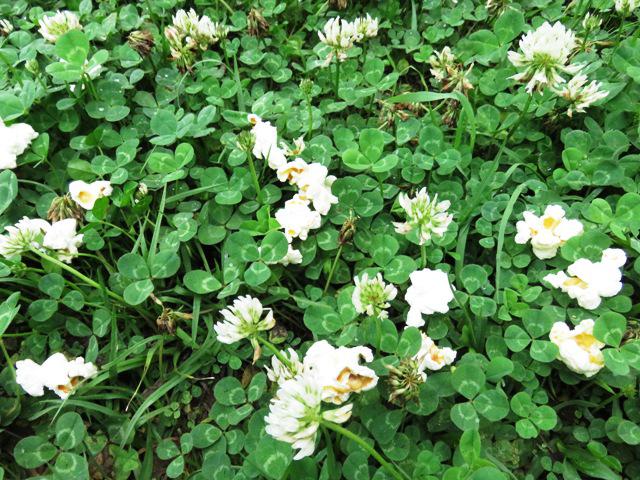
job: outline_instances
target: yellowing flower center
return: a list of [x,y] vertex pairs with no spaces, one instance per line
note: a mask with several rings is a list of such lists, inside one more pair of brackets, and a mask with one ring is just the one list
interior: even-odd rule
[[80,191],[78,195],[79,200],[84,203],[89,202],[91,201],[92,197],[91,193],[90,193],[86,191]]
[[578,346],[585,350],[589,350],[597,341],[592,334],[582,333],[575,336],[574,340]]
[[337,378],[338,382],[343,383],[346,378],[346,383],[352,391],[358,391],[364,388],[371,383],[372,379],[361,375],[355,374],[348,368],[350,367],[345,367],[340,373]]
[[583,289],[586,289],[589,285],[578,277],[572,277],[562,282],[565,287],[577,286]]
[[553,229],[559,225],[560,224],[560,220],[552,217],[548,217],[543,220],[543,225],[545,229]]

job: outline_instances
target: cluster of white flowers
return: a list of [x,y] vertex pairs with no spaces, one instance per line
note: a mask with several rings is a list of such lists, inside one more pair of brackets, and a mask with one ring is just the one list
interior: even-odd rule
[[234,300],[233,306],[220,310],[224,320],[216,323],[214,327],[218,340],[223,343],[230,344],[237,342],[243,339],[255,340],[255,336],[261,331],[269,330],[275,326],[275,321],[273,317],[273,313],[271,309],[267,309],[267,314],[263,317],[264,308],[259,300],[253,297],[248,296],[241,296]]
[[516,225],[517,231],[515,242],[519,244],[526,244],[529,240],[532,246],[533,252],[539,259],[549,259],[555,256],[559,247],[563,245],[566,241],[573,237],[583,233],[583,226],[581,222],[577,220],[566,219],[564,209],[558,205],[550,205],[546,207],[543,215],[539,217],[530,211],[524,211],[523,216],[524,220],[518,221]]
[[[582,112],[590,105],[608,96],[609,91],[602,91],[600,82],[594,81],[589,83],[586,75],[579,73],[584,65],[570,64],[570,57],[579,43],[573,31],[566,28],[562,23],[557,22],[553,25],[546,22],[535,30],[524,35],[519,44],[522,52],[508,51],[508,57],[513,65],[523,70],[510,78],[519,81],[528,81],[526,89],[530,94],[535,90],[540,91],[549,86],[554,93],[568,102],[567,116],[571,117],[574,112]],[[575,75],[563,88],[559,87],[567,81],[560,73]]]
[[331,50],[325,61],[325,66],[329,64],[334,56],[342,63],[347,57],[347,51],[357,42],[377,36],[379,23],[377,18],[372,18],[368,13],[365,17],[360,17],[351,22],[337,17],[329,19],[318,34],[320,41],[331,48]]
[[[332,205],[337,203],[338,199],[331,191],[331,187],[337,177],[328,174],[328,168],[319,163],[308,163],[301,158],[297,157],[304,149],[305,145],[302,137],[295,140],[293,149],[282,142],[278,143],[278,135],[277,128],[254,114],[249,114],[248,121],[253,125],[251,131],[254,140],[252,153],[256,158],[265,160],[271,169],[275,170],[279,180],[283,182],[287,182],[297,187],[298,191],[291,199],[285,202],[285,206],[275,213],[275,217],[281,226],[289,244],[287,255],[278,262],[284,265],[302,263],[302,255],[300,251],[293,248],[291,244],[294,239],[306,240],[310,230],[319,228],[321,224],[321,216],[326,215],[329,211]],[[287,161],[288,157],[295,157],[293,160]]]
[[615,10],[625,16],[627,16],[635,10],[640,4],[637,0],[615,0]]
[[407,317],[407,326],[422,327],[425,323],[421,315],[430,315],[436,313],[447,313],[449,310],[449,302],[454,299],[454,295],[453,290],[446,273],[438,269],[434,270],[426,268],[414,271],[410,276],[411,284],[405,295],[405,299],[410,307]]
[[593,336],[594,320],[590,319],[584,319],[573,330],[564,322],[555,322],[549,334],[550,341],[557,345],[559,349],[558,358],[571,370],[577,373],[590,377],[598,373],[604,367],[604,358],[602,352],[604,344],[598,340]]
[[192,8],[187,13],[185,10],[179,9],[173,17],[173,24],[166,27],[164,32],[169,44],[172,58],[177,61],[180,68],[189,69],[194,61],[195,52],[199,50],[203,51],[227,37],[229,28],[217,22],[213,22],[209,17],[204,15],[200,18]]
[[81,207],[86,210],[92,210],[96,202],[99,198],[111,196],[113,189],[109,181],[96,181],[89,183],[79,180],[78,181],[74,181],[69,184],[69,193],[72,199]]
[[352,302],[357,313],[365,313],[369,316],[383,319],[388,318],[388,313],[386,309],[390,307],[389,301],[395,299],[397,292],[396,287],[392,284],[386,284],[383,279],[382,274],[378,273],[375,277],[369,278],[368,274],[364,273],[360,278],[354,277],[355,287],[352,296]]
[[436,371],[441,369],[445,366],[452,364],[456,358],[457,352],[449,347],[438,347],[432,339],[427,335],[421,332],[422,341],[420,350],[412,357],[417,363],[418,371],[422,374],[423,380],[426,380],[425,370],[429,370]]
[[76,233],[76,220],[71,218],[62,220],[51,224],[45,220],[39,219],[31,219],[24,217],[13,226],[4,227],[7,233],[0,236],[0,255],[6,258],[13,258],[32,249],[48,249],[54,251],[60,260],[69,263],[78,253],[78,247],[82,244],[83,235]]
[[577,45],[575,34],[558,21],[554,25],[544,22],[540,27],[524,35],[519,43],[521,52],[509,51],[508,58],[514,66],[524,68],[521,72],[511,77],[517,81],[528,81],[526,88],[530,94],[535,89],[540,90],[546,86],[555,86],[565,81],[560,72],[573,74],[580,70],[581,66],[569,64],[569,57]]
[[28,148],[32,141],[39,136],[30,125],[23,123],[14,124],[10,126],[6,126],[0,118],[0,170],[9,169],[13,169],[17,167],[17,157],[23,153]]
[[73,392],[81,379],[88,379],[94,377],[98,372],[97,368],[93,363],[84,361],[82,356],[69,361],[62,353],[55,353],[45,360],[41,365],[30,359],[16,361],[16,381],[30,396],[43,396],[45,387],[55,392],[60,398],[65,399]]
[[430,72],[439,84],[443,85],[442,89],[445,91],[456,91],[463,92],[473,89],[473,85],[468,77],[473,67],[471,64],[465,72],[449,47],[445,46],[441,51],[436,51],[429,57],[429,63],[431,67]]
[[570,298],[576,299],[581,307],[590,310],[597,308],[601,302],[602,298],[611,297],[619,293],[622,288],[622,277],[621,268],[626,262],[627,258],[623,249],[605,249],[599,262],[593,262],[587,259],[578,259],[567,268],[568,275],[563,271],[545,276],[544,280],[551,284],[554,288],[558,288],[568,294]]
[[46,16],[39,20],[40,27],[39,32],[45,40],[55,44],[59,37],[72,30],[81,30],[82,26],[77,15],[75,13],[68,11],[58,11],[52,16]]
[[397,233],[406,234],[414,230],[418,233],[419,244],[422,245],[430,241],[433,236],[442,238],[453,218],[452,214],[446,213],[451,203],[447,200],[439,202],[436,194],[431,200],[425,186],[412,198],[402,192],[398,195],[398,201],[401,206],[406,212],[407,222],[394,222],[395,230]]
[[[370,363],[373,359],[373,354],[369,348],[361,346],[349,348],[345,347],[335,348],[325,340],[314,343],[308,350],[303,361],[299,362],[297,353],[290,349],[287,358],[291,365],[285,366],[276,358],[272,358],[272,369],[268,370],[269,379],[278,382],[279,389],[270,404],[269,414],[265,417],[267,433],[277,439],[291,444],[298,451],[294,458],[297,460],[313,454],[318,428],[323,420],[338,423],[345,423],[351,416],[352,404],[343,405],[352,394],[372,389],[377,385],[378,377],[373,370],[359,363],[363,360]],[[334,410],[322,411],[322,401],[342,406]]]
[[605,90],[601,90],[601,82],[593,81],[587,84],[589,78],[585,75],[580,73],[576,75],[564,85],[562,89],[551,88],[556,94],[568,102],[567,116],[572,117],[574,112],[583,113],[588,106],[608,96],[609,92]]

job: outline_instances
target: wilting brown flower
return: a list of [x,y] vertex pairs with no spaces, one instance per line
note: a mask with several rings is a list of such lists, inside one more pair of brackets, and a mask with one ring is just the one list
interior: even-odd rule
[[142,56],[148,56],[155,45],[155,41],[153,36],[151,32],[146,30],[137,30],[130,33],[128,37],[128,42],[129,46],[138,52]]
[[57,222],[61,220],[72,218],[76,219],[78,222],[82,222],[84,218],[84,213],[81,207],[73,200],[69,194],[68,194],[54,198],[47,213],[48,220],[52,222]]
[[247,18],[248,24],[248,33],[253,36],[259,37],[267,33],[269,29],[269,25],[260,10],[252,8],[249,13]]

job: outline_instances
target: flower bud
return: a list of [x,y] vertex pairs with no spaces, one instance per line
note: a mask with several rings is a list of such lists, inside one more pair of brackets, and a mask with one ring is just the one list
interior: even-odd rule
[[13,25],[7,20],[5,19],[0,19],[0,36],[8,36],[14,29]]
[[308,79],[304,79],[300,82],[299,87],[301,91],[305,97],[310,97],[312,94],[314,83],[312,80]]
[[148,187],[145,183],[141,182],[142,183],[139,183],[138,187],[134,195],[134,199],[135,203],[137,203],[141,201],[148,193]]
[[238,148],[243,151],[248,155],[252,155],[252,151],[255,143],[255,138],[254,134],[249,131],[242,131],[237,137],[236,143]]
[[391,392],[390,391],[389,401],[397,405],[401,405],[417,397],[419,393],[419,385],[423,383],[426,379],[426,375],[419,370],[417,361],[413,359],[405,359],[401,361],[397,367],[387,365],[386,367],[389,371],[389,377],[388,382]]
[[35,59],[30,59],[26,61],[25,66],[26,70],[31,73],[31,74],[36,75],[40,72],[40,67],[38,61]]
[[352,215],[346,219],[343,224],[340,231],[338,241],[339,244],[342,245],[351,241],[356,230],[356,223],[359,218],[358,216],[352,216]]

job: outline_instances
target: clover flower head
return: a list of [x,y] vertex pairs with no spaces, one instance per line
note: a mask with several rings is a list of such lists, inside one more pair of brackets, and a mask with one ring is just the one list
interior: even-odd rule
[[298,249],[294,249],[289,243],[287,254],[281,259],[277,263],[282,264],[280,265],[286,266],[292,264],[301,264],[303,259],[302,253]]
[[565,81],[560,72],[572,74],[577,73],[582,66],[576,65],[569,65],[569,58],[577,44],[575,34],[558,21],[553,25],[546,22],[535,30],[529,32],[523,36],[519,43],[521,52],[509,51],[508,56],[510,63],[523,70],[511,78],[517,81],[527,82],[526,89],[530,94],[535,90],[541,91],[545,86],[555,86]]
[[353,23],[354,32],[354,37],[355,41],[362,41],[362,40],[375,37],[378,34],[379,22],[378,18],[372,18],[367,12],[366,17],[359,17],[355,19]]
[[449,302],[454,299],[454,294],[446,273],[438,269],[434,270],[427,268],[411,272],[410,279],[411,284],[405,295],[405,299],[410,307],[407,317],[407,326],[422,327],[425,323],[422,317],[423,314],[430,315],[436,313],[447,313],[449,310]]
[[9,34],[13,32],[14,28],[10,21],[9,21],[5,19],[0,19],[0,36],[8,36]]
[[351,394],[369,390],[375,387],[378,382],[378,376],[371,368],[361,365],[359,361],[373,362],[373,354],[369,348],[364,346],[350,347],[332,347],[327,341],[323,340],[314,343],[306,353],[303,363],[305,371],[310,371],[316,381],[321,387],[321,397],[323,401],[339,405],[348,400]]
[[299,238],[302,240],[306,240],[311,229],[315,229],[321,227],[321,218],[320,213],[309,208],[309,202],[295,197],[285,203],[285,207],[280,209],[276,212],[275,217],[278,222],[283,229],[286,237],[290,241],[294,238]]
[[419,371],[423,372],[427,369],[434,371],[441,370],[444,366],[452,364],[456,357],[457,352],[449,347],[438,347],[430,337],[421,332],[422,339],[421,348],[412,358],[417,361]]
[[423,188],[412,198],[405,194],[401,193],[398,198],[399,203],[405,211],[407,218],[407,222],[394,222],[395,229],[397,233],[406,234],[414,230],[418,231],[419,244],[423,245],[432,239],[432,237],[442,237],[447,230],[453,218],[452,214],[446,213],[451,204],[448,200],[439,202],[436,194],[432,199],[429,195],[426,188]]
[[110,181],[96,181],[89,183],[80,180],[69,183],[69,193],[71,197],[78,205],[86,210],[92,210],[97,200],[111,195],[113,191]]
[[577,74],[560,89],[553,88],[554,93],[566,100],[569,104],[567,115],[572,118],[573,112],[583,113],[588,106],[608,96],[609,92],[605,90],[601,90],[601,82],[593,81],[587,84],[588,80],[587,76],[583,74]]
[[32,141],[36,139],[39,134],[29,125],[25,123],[17,123],[7,127],[0,118],[0,170],[7,169],[13,169],[17,168],[17,157],[23,154],[30,145]]
[[522,214],[524,219],[516,223],[517,234],[514,241],[519,244],[525,244],[530,241],[535,255],[540,259],[549,259],[555,256],[559,247],[572,237],[582,234],[583,230],[583,226],[581,222],[577,220],[572,220],[565,218],[565,211],[560,205],[548,205],[542,216],[538,217],[532,211],[526,211]]
[[24,217],[14,225],[5,227],[7,233],[0,236],[0,255],[6,258],[13,258],[33,248],[41,248],[44,236],[50,228],[50,224],[46,221],[41,219],[32,219]]
[[234,300],[233,305],[220,311],[225,320],[217,322],[214,326],[214,329],[220,342],[230,344],[237,342],[243,339],[254,339],[259,332],[269,330],[275,326],[272,309],[268,309],[266,316],[263,317],[264,308],[259,300],[248,295],[239,297]]
[[30,396],[43,396],[45,387],[55,392],[60,398],[65,399],[73,392],[81,379],[88,379],[94,377],[98,371],[97,367],[91,362],[85,362],[82,356],[69,361],[62,353],[55,353],[48,358],[40,365],[30,359],[16,361],[16,381]]
[[637,8],[640,3],[636,0],[615,0],[615,10],[625,16],[629,15]]
[[42,245],[46,248],[56,251],[59,259],[67,263],[71,262],[72,259],[78,255],[78,247],[82,244],[83,238],[83,234],[76,234],[76,230],[77,222],[75,218],[70,218],[54,222],[47,231],[43,239]]
[[376,317],[383,319],[388,317],[388,312],[385,310],[390,307],[389,301],[395,299],[397,292],[396,287],[392,284],[386,284],[383,279],[382,274],[378,273],[375,277],[370,278],[366,272],[360,277],[354,277],[355,287],[352,296],[352,300],[355,310],[359,313],[365,313],[369,316]]
[[46,16],[39,20],[40,27],[39,32],[45,40],[54,43],[63,35],[68,32],[76,29],[81,30],[82,26],[79,21],[78,17],[75,13],[68,11],[58,11],[52,16]]
[[298,375],[303,372],[304,367],[298,356],[297,352],[294,349],[290,348],[282,353],[289,363],[289,366],[282,363],[276,355],[272,356],[271,364],[271,368],[267,367],[266,366],[267,376],[270,381],[278,383],[280,385],[286,381],[293,379]]
[[347,58],[347,52],[353,45],[356,40],[356,33],[354,24],[338,17],[335,17],[328,20],[324,26],[322,31],[317,32],[321,42],[333,49],[325,61],[325,65],[329,65],[334,54],[341,63]]
[[277,128],[267,121],[263,121],[256,115],[251,115],[247,118],[253,126],[251,130],[254,140],[252,153],[257,158],[267,160],[269,167],[276,170],[286,164],[286,157],[284,152],[278,145],[278,135]]
[[549,334],[550,341],[558,346],[559,351],[557,358],[563,362],[569,369],[577,373],[590,377],[598,373],[604,367],[604,357],[602,351],[605,344],[594,337],[593,330],[595,323],[593,319],[583,319],[573,330],[564,322],[555,322]]
[[602,298],[613,297],[619,293],[623,285],[621,281],[622,277],[621,268],[626,262],[627,257],[622,249],[605,249],[599,262],[593,262],[587,259],[578,259],[567,268],[567,274],[563,271],[547,275],[543,278],[554,287],[559,289],[568,294],[570,298],[575,299],[581,307],[590,310],[597,308],[601,304]]
[[345,423],[351,417],[352,404],[344,405],[334,410],[322,411],[322,394],[323,390],[313,374],[306,372],[291,379],[284,381],[271,401],[268,414],[265,418],[266,425],[265,431],[276,439],[290,444],[297,452],[293,460],[299,460],[314,453],[318,429],[323,421],[338,423]]

